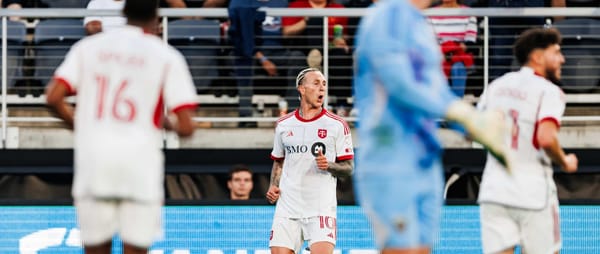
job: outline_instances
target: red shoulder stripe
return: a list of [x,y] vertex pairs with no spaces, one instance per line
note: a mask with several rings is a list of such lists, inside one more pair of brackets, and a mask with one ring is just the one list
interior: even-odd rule
[[328,111],[327,110],[326,115],[333,119],[338,121],[341,122],[344,128],[344,135],[348,135],[350,133],[350,129],[347,123],[344,119],[339,116],[332,113]]

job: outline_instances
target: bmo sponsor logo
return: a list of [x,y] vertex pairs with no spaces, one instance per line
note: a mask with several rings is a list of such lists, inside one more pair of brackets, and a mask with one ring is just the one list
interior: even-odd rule
[[286,154],[304,153],[306,153],[310,150],[308,150],[308,146],[304,145],[296,145],[294,146],[285,146]]

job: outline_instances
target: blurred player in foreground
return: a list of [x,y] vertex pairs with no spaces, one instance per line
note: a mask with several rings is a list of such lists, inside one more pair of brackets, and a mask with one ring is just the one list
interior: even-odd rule
[[323,108],[327,84],[324,76],[318,69],[308,68],[299,73],[296,80],[297,88],[300,94],[300,108],[282,117],[278,120],[275,132],[274,144],[271,156],[274,161],[271,176],[271,183],[266,196],[269,202],[277,203],[272,225],[269,245],[272,254],[285,254],[300,253],[304,241],[308,241],[311,253],[318,254],[332,254],[336,243],[337,235],[337,202],[336,191],[337,177],[351,175],[354,165],[353,160],[354,154],[350,129],[343,119]]
[[518,71],[506,74],[492,82],[481,98],[480,108],[504,111],[512,131],[505,136],[505,141],[510,144],[509,152],[513,161],[511,174],[495,159],[488,157],[484,172],[479,195],[482,240],[484,253],[514,253],[515,246],[520,244],[526,254],[539,254],[558,253],[561,247],[558,200],[553,174],[552,162],[556,163],[566,172],[571,173],[577,171],[578,159],[574,154],[565,154],[559,143],[558,136],[560,121],[565,109],[565,97],[561,89],[556,85],[560,78],[561,66],[565,60],[560,50],[561,37],[558,31],[553,29],[534,28],[526,31],[518,38],[514,46],[515,57],[523,67]]
[[[110,253],[113,234],[118,233],[124,243],[124,253],[146,253],[155,238],[162,234],[161,209],[164,197],[163,183],[164,173],[162,146],[162,126],[169,126],[181,136],[190,136],[194,130],[191,118],[196,105],[194,88],[189,70],[183,56],[156,36],[145,32],[157,30],[157,0],[127,0],[123,11],[128,20],[127,26],[85,38],[73,46],[63,62],[58,68],[47,90],[47,103],[68,126],[74,129],[75,166],[73,190],[72,190],[84,247],[86,253]],[[65,102],[65,96],[77,94],[75,110]],[[171,121],[163,117],[165,105],[178,121]]]
[[502,162],[508,164],[505,152],[507,148],[502,139],[505,130],[500,113],[496,112],[479,113],[474,107],[459,100],[449,88],[441,66],[442,59],[441,52],[433,31],[421,10],[430,7],[431,0],[381,0],[368,10],[359,27],[357,39],[355,82],[355,104],[358,108],[360,125],[358,130],[361,146],[357,154],[357,168],[354,178],[359,202],[368,216],[375,230],[377,244],[383,253],[429,253],[437,233],[442,204],[443,174],[441,159],[442,148],[436,136],[438,127],[435,121],[440,118],[459,123],[474,140],[482,144]]

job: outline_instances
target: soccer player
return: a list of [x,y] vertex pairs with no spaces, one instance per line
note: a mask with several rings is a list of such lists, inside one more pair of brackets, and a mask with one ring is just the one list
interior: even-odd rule
[[277,123],[271,158],[274,160],[270,186],[266,196],[269,202],[273,203],[277,202],[272,226],[269,246],[272,254],[286,254],[299,253],[304,241],[308,241],[311,253],[332,254],[335,246],[337,234],[336,217],[337,204],[336,191],[337,177],[351,175],[354,166],[352,138],[349,127],[344,120],[323,108],[327,84],[324,75],[316,68],[306,68],[299,73],[296,80],[297,88],[300,94],[300,108],[280,118]]
[[472,138],[486,147],[503,163],[508,164],[509,160],[505,156],[506,146],[503,142],[504,125],[500,113],[494,112],[479,113],[474,107],[459,100],[449,88],[441,67],[442,57],[435,35],[426,18],[422,15],[421,10],[428,7],[432,1],[420,0],[384,0],[376,2],[363,18],[358,29],[355,62],[355,104],[360,114],[358,131],[361,147],[357,153],[357,168],[354,178],[358,199],[374,228],[378,247],[385,253],[429,253],[437,233],[442,203],[443,173],[441,162],[441,146],[436,136],[437,130],[436,120],[443,118],[461,124]]
[[556,29],[535,28],[527,30],[518,38],[514,46],[515,57],[523,67],[518,71],[506,74],[492,82],[483,95],[479,106],[484,108],[504,111],[512,131],[505,136],[506,142],[510,144],[509,152],[514,161],[510,175],[494,158],[488,158],[484,171],[479,196],[482,240],[484,253],[514,253],[515,246],[520,244],[525,254],[539,254],[558,253],[561,247],[558,201],[551,163],[555,162],[566,172],[576,172],[579,159],[573,154],[565,154],[559,143],[558,136],[560,121],[565,109],[565,97],[560,88],[556,86],[560,77],[561,65],[565,62],[560,50],[560,35]]
[[[75,172],[72,192],[84,247],[86,253],[110,253],[112,237],[117,231],[124,243],[124,253],[146,253],[156,236],[161,235],[161,207],[164,197],[163,182],[164,174],[162,146],[162,126],[169,126],[181,136],[190,136],[195,130],[191,119],[195,106],[195,91],[190,73],[183,56],[156,36],[144,31],[154,31],[157,24],[157,0],[127,0],[123,10],[129,25],[103,33],[87,37],[74,45],[57,71],[46,92],[47,103],[68,126],[74,128]],[[75,110],[64,101],[64,97],[77,93]],[[171,114],[169,118],[163,118],[165,106]]]

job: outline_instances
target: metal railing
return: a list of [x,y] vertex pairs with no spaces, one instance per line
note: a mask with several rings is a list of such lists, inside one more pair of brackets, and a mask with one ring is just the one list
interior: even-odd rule
[[[578,17],[600,17],[600,8],[474,8],[444,9],[438,8],[436,9],[428,9],[424,13],[429,16],[474,16],[482,18],[481,22],[483,34],[479,37],[482,39],[481,66],[482,75],[481,80],[483,87],[487,86],[490,75],[490,31],[489,18],[508,17],[550,17],[555,16]],[[29,19],[36,18],[81,18],[87,16],[119,16],[121,11],[110,10],[64,9],[23,9],[19,10],[5,9],[0,9],[0,16],[2,20],[2,49],[1,53],[2,59],[2,87],[1,91],[2,107],[2,142],[6,141],[6,130],[9,122],[50,122],[55,120],[49,117],[8,117],[7,50],[7,18],[15,16]],[[329,17],[361,17],[366,13],[366,9],[359,8],[335,9],[302,9],[280,8],[260,8],[270,16],[301,16],[322,18],[323,27],[328,27]],[[175,18],[196,16],[210,18],[223,18],[228,16],[227,9],[215,9],[191,9],[161,9],[159,13],[163,21],[163,38],[167,42],[169,20]],[[277,117],[196,117],[195,121],[212,122],[229,122],[252,121],[260,122],[269,121],[275,121]],[[322,49],[323,55],[323,61],[322,65],[325,76],[329,77],[330,66],[328,54],[329,45],[327,29],[322,29],[323,33]],[[600,121],[600,116],[575,116],[564,118],[569,121]],[[354,120],[352,117],[347,120]]]

